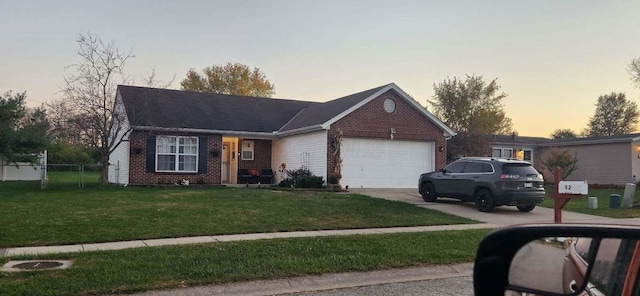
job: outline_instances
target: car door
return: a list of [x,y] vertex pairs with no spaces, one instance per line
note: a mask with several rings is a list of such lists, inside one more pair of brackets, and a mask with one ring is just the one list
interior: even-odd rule
[[435,189],[439,196],[448,197],[453,197],[457,196],[456,191],[457,193],[456,185],[459,180],[460,175],[463,173],[466,162],[464,161],[456,161],[447,166],[442,170],[433,176],[433,182]]
[[[469,197],[474,195],[474,192],[478,182],[482,181],[482,177],[487,174],[491,175],[491,166],[486,163],[475,161],[470,161],[464,168],[464,172],[457,178],[455,186],[456,186],[456,194],[465,196]],[[487,172],[487,167],[489,167],[489,172]]]

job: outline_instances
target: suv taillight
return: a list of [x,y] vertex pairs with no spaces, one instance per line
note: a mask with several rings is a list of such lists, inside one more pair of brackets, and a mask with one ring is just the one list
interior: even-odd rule
[[502,174],[500,177],[500,179],[511,179],[516,180],[514,179],[518,179],[521,177],[518,175],[514,175]]

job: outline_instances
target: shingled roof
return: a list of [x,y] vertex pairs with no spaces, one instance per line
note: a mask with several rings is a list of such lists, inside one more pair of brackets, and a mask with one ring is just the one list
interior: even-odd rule
[[547,142],[551,141],[551,139],[540,137],[531,137],[512,135],[488,135],[487,137],[489,141],[495,144],[508,144],[512,145],[516,144],[521,145],[532,145],[543,144]]
[[163,89],[119,85],[118,91],[123,102],[129,119],[133,126],[210,130],[225,131],[239,131],[248,132],[271,133],[280,129],[305,107],[316,105],[321,103],[312,102],[230,95]]
[[526,145],[538,147],[569,146],[581,145],[602,144],[618,143],[631,142],[640,140],[640,133],[634,133],[630,134],[624,134],[608,136],[581,137],[577,138],[552,139],[539,137],[528,137],[499,135],[492,135],[488,136],[490,142],[491,142],[495,145]]
[[364,100],[387,86],[386,85],[371,89],[354,94],[343,97],[320,104],[316,104],[308,106],[287,124],[282,127],[281,131],[289,131],[322,124],[337,116],[343,112]]
[[265,98],[218,94],[120,85],[118,89],[118,94],[124,105],[129,121],[134,128],[149,129],[187,129],[227,134],[240,133],[253,133],[264,136],[323,128],[327,124],[344,116],[362,104],[374,98],[376,94],[393,89],[412,103],[431,120],[452,136],[455,133],[392,83],[322,103],[283,99]]

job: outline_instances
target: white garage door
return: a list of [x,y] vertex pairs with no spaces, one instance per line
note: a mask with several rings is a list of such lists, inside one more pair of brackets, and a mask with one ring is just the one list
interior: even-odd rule
[[434,170],[434,142],[392,140],[386,139],[343,138],[342,152],[343,164],[341,185],[353,188],[417,188],[417,184],[420,174]]

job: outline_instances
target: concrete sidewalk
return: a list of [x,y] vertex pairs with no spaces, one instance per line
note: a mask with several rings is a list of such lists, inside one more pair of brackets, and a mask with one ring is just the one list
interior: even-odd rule
[[455,230],[476,229],[488,229],[497,228],[501,226],[488,223],[482,223],[478,224],[467,224],[449,225],[427,226],[360,229],[309,231],[265,233],[244,234],[171,238],[127,241],[70,245],[47,246],[31,247],[23,247],[0,249],[0,257],[27,255],[82,252],[87,251],[117,250],[133,248],[175,245],[237,241],[268,239],[329,236],[340,236],[360,234],[380,234]]

